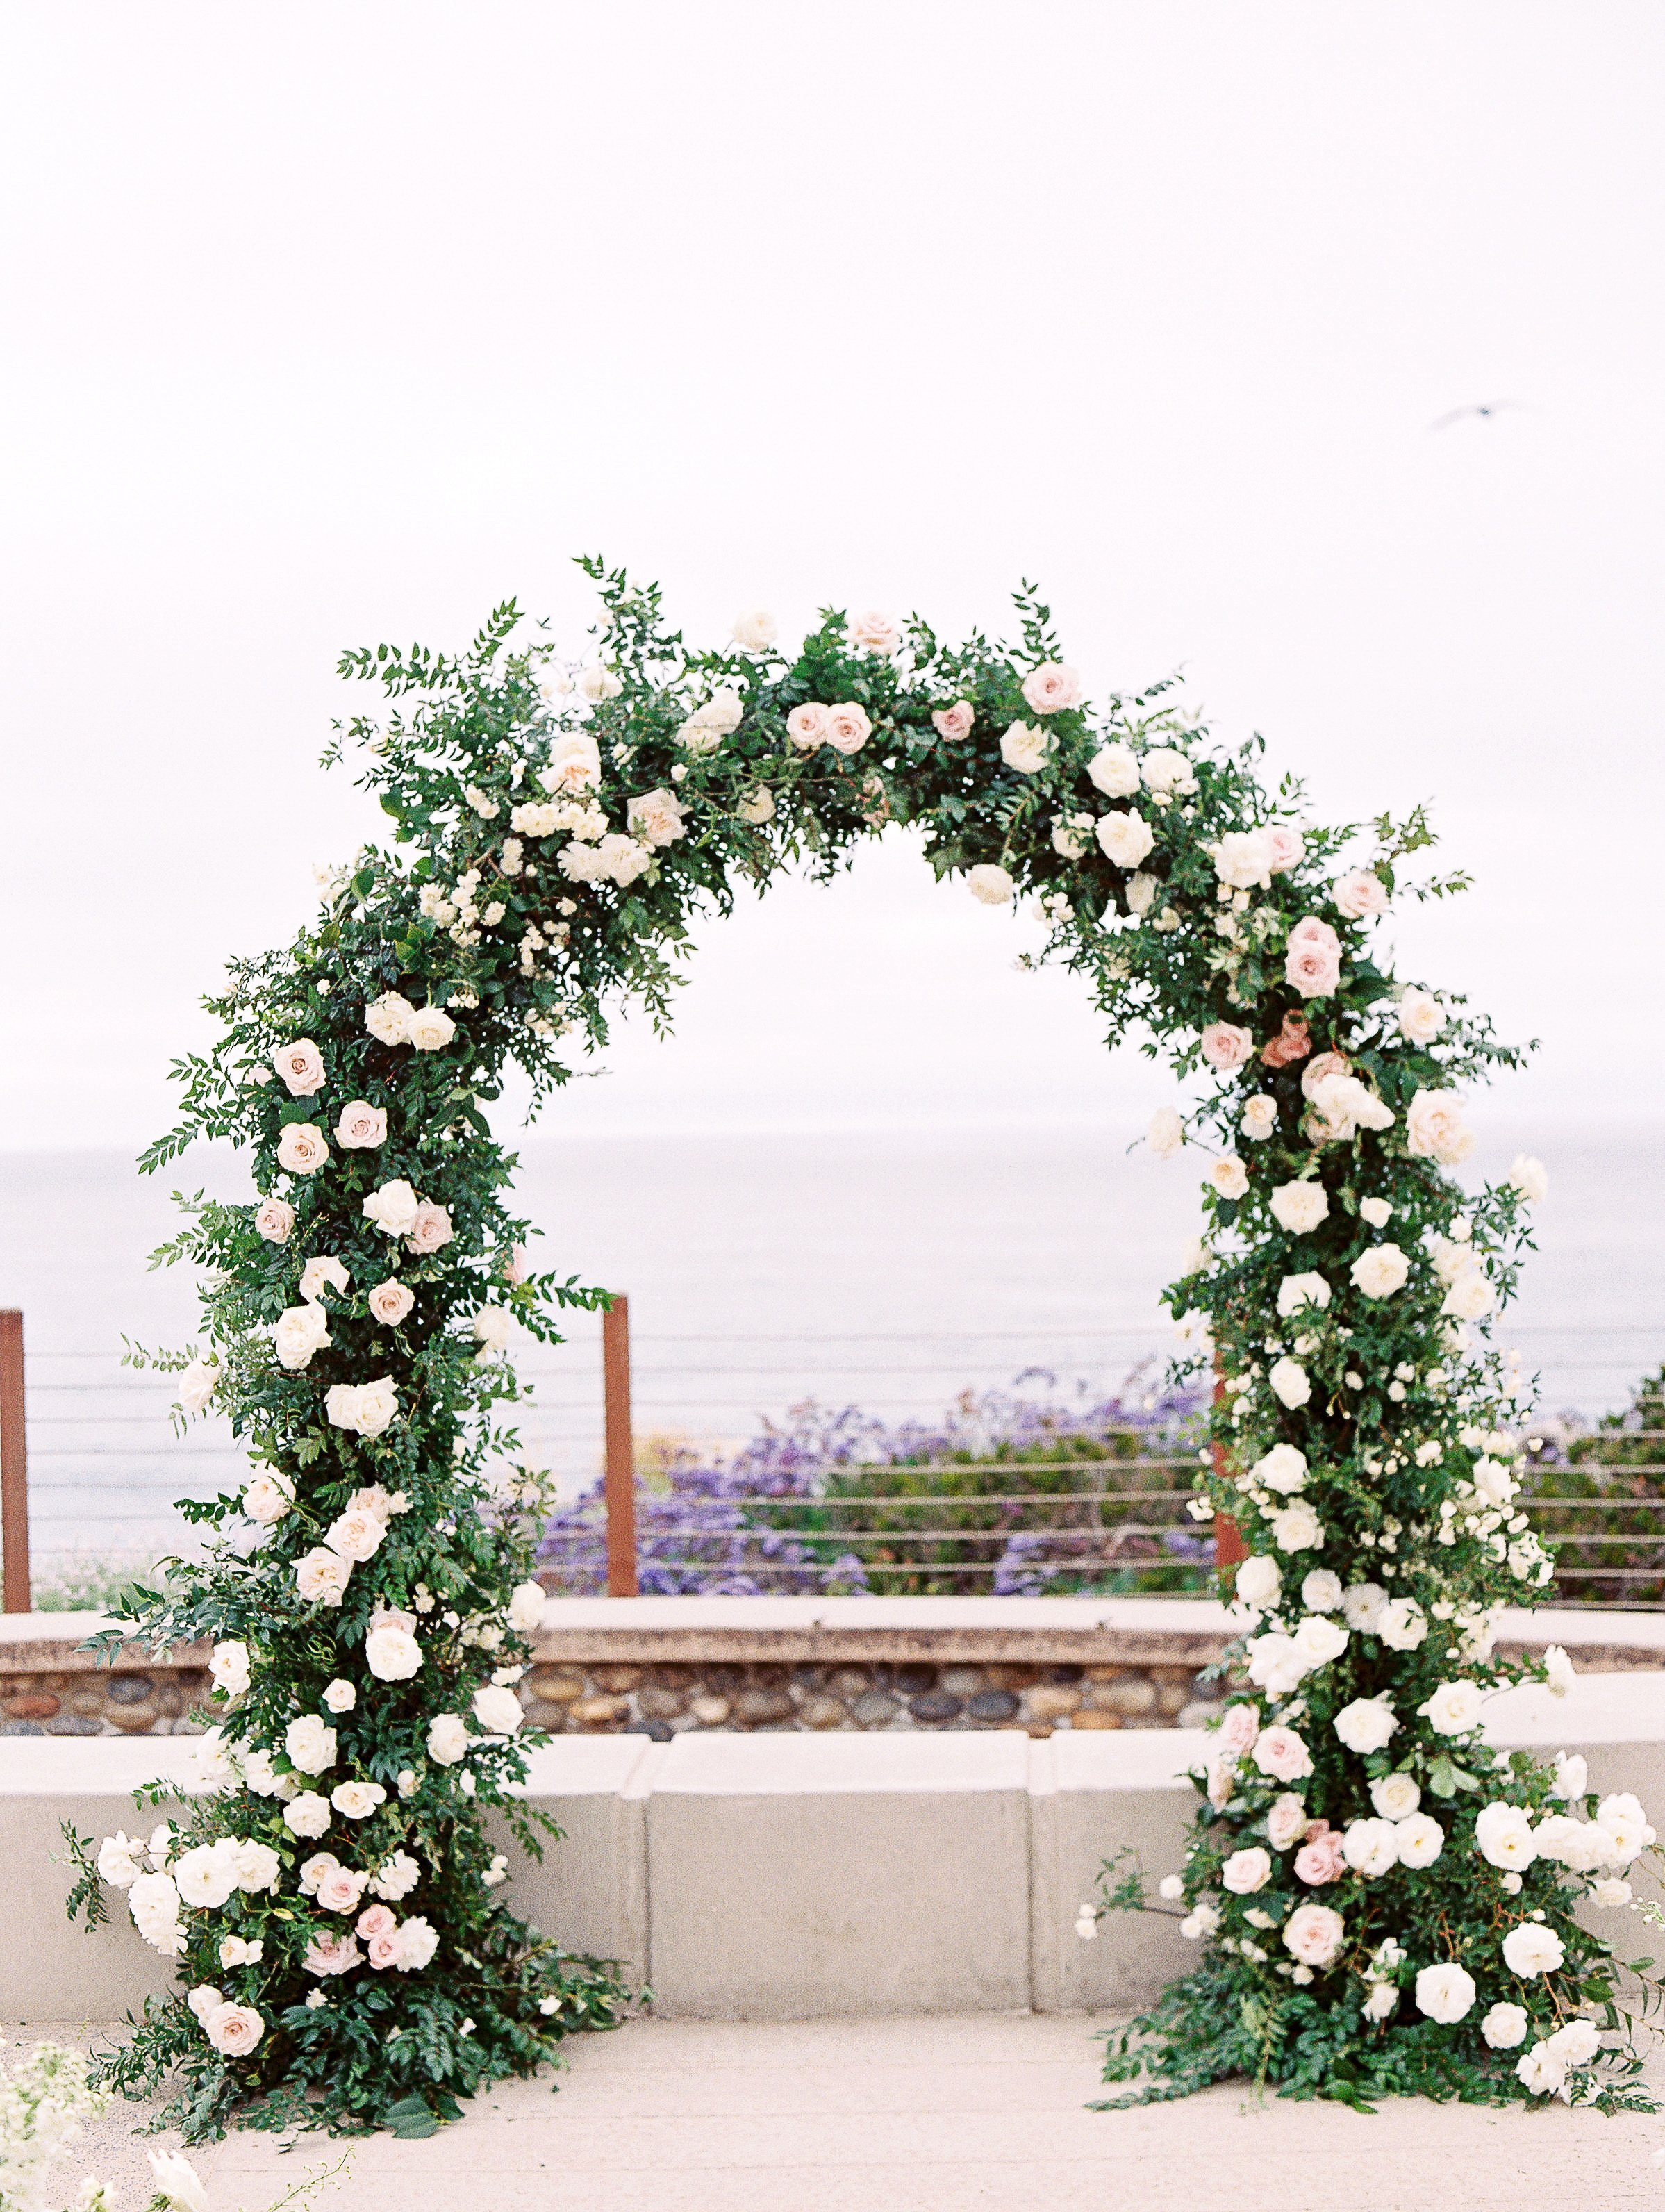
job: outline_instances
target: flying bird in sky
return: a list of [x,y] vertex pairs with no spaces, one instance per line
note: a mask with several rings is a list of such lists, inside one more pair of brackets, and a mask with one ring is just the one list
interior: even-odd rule
[[1504,410],[1520,409],[1522,403],[1504,400],[1492,403],[1469,404],[1452,410],[1427,426],[1430,432],[1440,431],[1469,417],[1489,419]]

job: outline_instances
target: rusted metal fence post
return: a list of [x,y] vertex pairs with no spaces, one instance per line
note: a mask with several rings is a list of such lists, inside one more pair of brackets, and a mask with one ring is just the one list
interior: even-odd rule
[[629,1311],[628,1297],[618,1294],[603,1316],[603,1356],[605,1449],[605,1481],[608,1595],[614,1597],[638,1595],[634,1452],[632,1431]]
[[6,1613],[27,1613],[31,1609],[31,1590],[23,1355],[23,1316],[20,1310],[0,1310],[0,1556],[3,1559],[3,1609]]
[[[1217,1571],[1236,1565],[1249,1555],[1237,1520],[1217,1512],[1213,1521],[1213,1533],[1216,1545],[1215,1566]],[[1212,1448],[1214,1470],[1218,1478],[1224,1480],[1226,1475],[1226,1447],[1217,1443]],[[1226,1394],[1217,1361],[1213,1397],[1216,1406],[1223,1401]]]

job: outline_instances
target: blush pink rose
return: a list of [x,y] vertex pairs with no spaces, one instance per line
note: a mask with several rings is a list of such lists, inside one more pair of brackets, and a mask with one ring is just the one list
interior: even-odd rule
[[386,1112],[365,1101],[355,1100],[343,1106],[335,1133],[337,1143],[344,1149],[368,1149],[380,1146],[386,1142],[387,1127]]
[[355,1931],[358,1936],[368,1941],[392,1932],[397,1925],[396,1917],[386,1904],[377,1904],[365,1910],[359,1917],[355,1923]]
[[814,749],[825,741],[827,732],[827,708],[818,702],[809,702],[799,706],[788,716],[787,725],[787,736],[795,747],[806,751]]
[[1296,1732],[1280,1725],[1262,1730],[1253,1749],[1254,1762],[1261,1771],[1279,1781],[1291,1781],[1306,1778],[1313,1771],[1311,1757],[1303,1739]]
[[339,1935],[313,1935],[302,1958],[303,1970],[319,1977],[340,1975],[352,1971],[361,1961],[362,1956],[356,1941],[351,1934],[344,1932]]
[[263,1202],[254,1216],[254,1224],[258,1234],[264,1240],[280,1244],[287,1243],[293,1232],[295,1217],[293,1206],[279,1198],[269,1197]]
[[1328,1907],[1310,1904],[1298,1906],[1290,1917],[1284,1931],[1284,1945],[1299,1962],[1316,1968],[1330,1965],[1339,1951],[1345,1936],[1345,1922],[1340,1913]]
[[1318,1086],[1330,1077],[1352,1073],[1352,1064],[1341,1053],[1328,1050],[1316,1056],[1303,1071],[1301,1080],[1302,1092],[1310,1101],[1315,1099]]
[[415,1303],[414,1297],[409,1288],[394,1279],[389,1278],[374,1287],[368,1294],[367,1303],[371,1316],[384,1326],[397,1326],[408,1316]]
[[1223,1808],[1235,1793],[1237,1758],[1228,1755],[1215,1759],[1207,1771],[1206,1794],[1212,1805],[1218,1810]]
[[323,1871],[319,1877],[315,1893],[319,1905],[325,1910],[343,1913],[353,1911],[358,1906],[368,1877],[337,1864]]
[[368,1947],[368,1961],[374,1970],[383,1971],[400,1965],[402,1950],[399,1936],[394,1929],[376,1934],[369,1940]]
[[1371,871],[1355,871],[1340,880],[1334,889],[1335,903],[1340,911],[1349,918],[1357,920],[1380,915],[1387,910],[1389,901],[1388,892],[1379,876]]
[[453,1239],[453,1229],[447,1209],[430,1200],[423,1200],[419,1203],[407,1242],[408,1249],[416,1253],[424,1255],[437,1251]]
[[933,711],[932,720],[939,733],[945,739],[957,740],[969,735],[974,726],[974,710],[969,702],[960,700],[946,709]]
[[294,1097],[313,1096],[325,1083],[325,1070],[318,1046],[311,1040],[302,1038],[276,1049],[273,1054],[273,1066]]
[[1260,1717],[1258,1706],[1252,1703],[1237,1703],[1230,1706],[1223,1719],[1216,1739],[1220,1750],[1237,1757],[1246,1755],[1252,1748],[1260,1732]]
[[1046,664],[1032,671],[1024,680],[1021,691],[1027,704],[1036,714],[1049,714],[1078,707],[1082,696],[1082,684],[1079,672],[1070,665]]
[[1291,933],[1287,942],[1285,980],[1306,998],[1328,995],[1338,988],[1340,977],[1340,945],[1333,927],[1316,917],[1304,918]]
[[853,647],[883,656],[893,654],[901,641],[901,625],[894,617],[877,611],[870,611],[854,617],[848,624],[846,636]]
[[1271,859],[1271,869],[1273,873],[1283,872],[1296,865],[1304,855],[1304,840],[1300,831],[1285,823],[1267,825],[1265,834]]
[[1308,1023],[1304,1016],[1285,1012],[1279,1035],[1262,1047],[1261,1056],[1264,1065],[1274,1068],[1294,1063],[1307,1056],[1311,1049]]
[[1322,1886],[1340,1879],[1345,1869],[1342,1835],[1322,1822],[1310,1825],[1307,1832],[1308,1839],[1295,1858],[1294,1868],[1297,1878],[1310,1886]]
[[1285,1793],[1274,1801],[1267,1814],[1268,1838],[1273,1847],[1281,1851],[1303,1838],[1307,1823],[1306,1808],[1303,1799],[1291,1793]]
[[826,711],[825,740],[842,754],[851,757],[863,747],[872,733],[872,724],[866,712],[857,702],[843,702],[832,705]]
[[1200,1034],[1200,1051],[1205,1060],[1218,1072],[1228,1072],[1246,1063],[1254,1051],[1252,1036],[1247,1029],[1228,1023],[1219,1022],[1207,1025]]

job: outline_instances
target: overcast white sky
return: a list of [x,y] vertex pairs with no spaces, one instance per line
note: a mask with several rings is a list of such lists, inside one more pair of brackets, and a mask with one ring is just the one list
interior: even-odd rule
[[[661,578],[691,632],[720,636],[741,605],[772,606],[789,634],[827,599],[995,626],[1019,574],[1042,579],[1092,689],[1134,684],[1180,662],[1227,734],[1259,727],[1328,814],[1435,800],[1447,847],[1480,889],[1404,931],[1425,979],[1467,989],[1547,1048],[1510,1109],[1548,1115],[1651,1104],[1665,1073],[1658,1011],[1664,16],[1650,4],[291,4],[280,10],[61,0],[0,18],[6,683],[0,1145],[131,1144],[165,1122],[164,1071],[225,956],[286,935],[312,901],[311,862],[350,851],[367,818],[344,781],[318,772],[340,646],[389,637],[454,643],[509,592],[580,635],[587,603],[567,559],[592,547]],[[567,1127],[1141,1116],[1152,1078],[1103,1054],[1069,982],[1011,972],[1023,930],[884,847],[834,893],[787,890],[709,935],[675,1045],[626,1042],[613,1077],[562,1103]],[[1504,399],[1517,408],[1431,434],[1443,410]]]

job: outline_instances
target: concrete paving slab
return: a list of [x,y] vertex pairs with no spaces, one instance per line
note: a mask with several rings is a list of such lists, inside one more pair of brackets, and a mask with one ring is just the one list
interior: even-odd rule
[[[1534,2114],[1404,2101],[1367,2118],[1340,2107],[1261,2100],[1232,2084],[1181,2104],[1097,2115],[1085,2108],[1099,2089],[1095,2032],[1107,2019],[987,2015],[757,2024],[645,2021],[575,2044],[556,2097],[545,2082],[508,2085],[441,2135],[416,2144],[379,2138],[358,2148],[350,2182],[325,2202],[332,2212],[449,2212],[481,2202],[497,2212],[579,2205],[594,2212],[945,2212],[995,2206],[1008,2212],[1564,2212],[1567,2203],[1598,2203],[1605,2212],[1656,2211],[1665,2191],[1650,2156],[1665,2140],[1665,2120],[1602,2118],[1554,2106]],[[315,2154],[307,2143],[289,2159],[269,2139],[241,2136],[204,2158],[216,2209],[268,2204]]]

